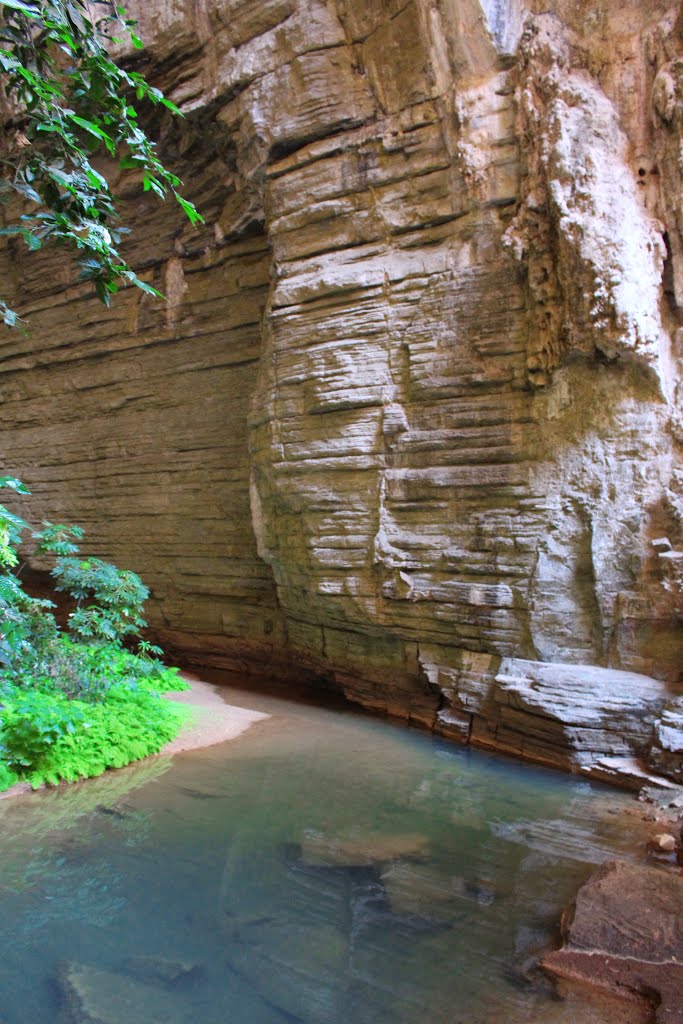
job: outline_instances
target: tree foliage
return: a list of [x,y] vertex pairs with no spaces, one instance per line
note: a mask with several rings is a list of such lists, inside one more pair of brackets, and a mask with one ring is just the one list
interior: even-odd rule
[[[193,205],[180,195],[180,179],[161,163],[154,144],[141,126],[136,102],[162,105],[180,116],[179,109],[139,73],[119,67],[110,55],[111,46],[128,37],[136,48],[143,47],[123,6],[109,0],[5,0],[0,3],[0,105],[4,126],[0,142],[0,205],[19,200],[19,212],[0,231],[2,235],[18,236],[32,252],[51,242],[64,245],[74,253],[82,278],[91,280],[99,298],[107,304],[122,283],[131,282],[144,291],[158,295],[155,289],[137,277],[117,248],[125,231],[119,224],[114,194],[98,163],[99,156],[117,160],[120,168],[137,170],[144,190],[162,197],[173,195],[193,224],[203,220]],[[10,327],[17,323],[17,314],[0,298],[0,315]]]

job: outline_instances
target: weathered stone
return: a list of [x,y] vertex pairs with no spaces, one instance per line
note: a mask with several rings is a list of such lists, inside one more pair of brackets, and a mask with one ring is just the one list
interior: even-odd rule
[[666,853],[670,853],[675,851],[677,845],[675,837],[667,833],[660,833],[651,837],[650,844],[653,849]]
[[655,737],[650,756],[653,765],[670,777],[679,780],[683,780],[683,698],[677,698],[666,705],[663,710],[661,716],[655,724]]
[[645,768],[642,761],[635,757],[629,756],[600,756],[592,759],[589,765],[583,765],[581,770],[590,773],[594,778],[626,786],[634,790],[650,787],[666,792],[675,792],[676,788],[675,784],[662,776],[652,773]]
[[[197,663],[331,684],[361,704],[441,731],[452,737],[579,769],[589,763],[642,781],[653,771],[681,777],[680,715],[668,702],[647,741],[653,693],[677,697],[683,654],[680,554],[683,543],[683,339],[682,38],[673,0],[588,5],[559,0],[361,2],[357,0],[130,0],[145,39],[144,70],[188,115],[182,124],[163,124],[160,144],[207,222],[197,230],[138,190],[130,174],[112,173],[134,231],[125,253],[144,278],[168,294],[164,305],[127,288],[105,312],[57,253],[24,254],[12,241],[0,253],[4,293],[30,320],[30,333],[6,333],[0,351],[0,444],[5,470],[27,480],[35,517],[85,525],[87,550],[139,571],[151,587],[150,624],[161,642]],[[612,684],[634,686],[627,703],[598,701],[600,721],[573,720],[569,709],[536,715],[528,691],[523,700],[495,681],[502,659],[617,670]],[[575,704],[596,706],[590,672],[576,677]]]
[[533,743],[538,757],[547,748],[547,759],[551,761],[563,755],[587,772],[607,752],[618,757],[648,752],[654,723],[666,700],[667,691],[664,685],[648,677],[594,667],[551,664],[505,659],[495,680],[494,701],[499,706],[497,735],[503,734],[511,749]]
[[673,873],[611,861],[598,871],[580,890],[573,910],[563,924],[565,943],[564,948],[543,958],[542,965],[553,974],[606,989],[629,998],[640,997],[656,1004],[656,1021],[675,1024],[683,1020],[683,879]]

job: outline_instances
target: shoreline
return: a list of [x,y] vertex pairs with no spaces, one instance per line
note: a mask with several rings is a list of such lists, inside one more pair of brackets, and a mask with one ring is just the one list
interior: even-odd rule
[[[193,713],[182,726],[177,736],[166,744],[156,753],[124,766],[121,770],[162,755],[171,755],[204,748],[236,739],[258,721],[264,721],[272,717],[266,713],[229,704],[220,694],[221,686],[203,680],[192,672],[181,672],[180,677],[191,686],[187,691],[173,691],[160,695],[164,698],[191,708]],[[0,793],[0,800],[26,795],[46,789],[45,784],[35,789],[27,781],[21,781]],[[117,769],[109,769],[94,778],[100,778]],[[89,779],[81,779],[77,781],[86,783]],[[60,786],[73,785],[62,782]]]
[[176,738],[164,745],[156,756],[174,754],[208,747],[238,738],[254,724],[273,717],[266,713],[230,704],[221,696],[219,685],[204,681],[194,673],[182,671],[179,676],[191,686],[188,691],[174,691],[163,694],[163,698],[193,708],[193,715],[182,727]]

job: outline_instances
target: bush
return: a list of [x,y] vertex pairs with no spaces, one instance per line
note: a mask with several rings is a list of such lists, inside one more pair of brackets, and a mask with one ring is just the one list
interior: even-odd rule
[[[149,591],[136,574],[94,558],[76,559],[81,529],[47,522],[32,534],[35,554],[58,556],[52,573],[57,581],[56,589],[70,593],[79,605],[69,618],[69,634],[60,631],[50,610],[53,602],[31,598],[21,584],[18,550],[28,523],[0,505],[0,791],[22,778],[34,785],[90,777],[154,753],[176,735],[189,710],[161,700],[160,693],[189,687],[158,659],[163,652],[138,637],[145,623],[141,612]],[[21,494],[30,493],[17,479],[3,477],[0,485]],[[138,638],[138,655],[122,646]]]
[[159,752],[164,744],[175,737],[189,713],[186,707],[161,700],[158,696],[141,690],[137,692],[125,687],[116,687],[111,689],[105,702],[95,705],[83,705],[78,701],[71,701],[83,715],[82,728],[64,732],[25,775],[34,788],[43,783],[55,785],[62,780],[70,782],[99,775],[109,768],[120,768],[134,761]]
[[2,792],[14,785],[18,780],[18,776],[13,772],[4,764],[0,761],[0,792]]
[[36,768],[45,757],[52,746],[62,737],[74,734],[84,723],[84,713],[77,704],[56,694],[33,692],[22,693],[18,691],[15,699],[9,698],[0,714],[0,749],[5,764],[15,771],[22,772]]
[[[2,767],[9,786],[20,777],[26,779],[35,787],[45,783],[55,785],[64,780],[70,782],[99,775],[109,768],[119,768],[139,759],[158,752],[165,743],[174,738],[188,714],[187,708],[161,700],[156,694],[119,685],[111,688],[105,701],[94,705],[55,694],[29,693],[9,702],[2,711],[2,726],[0,730],[0,749],[4,763]],[[5,788],[3,778],[0,774],[0,787]]]
[[[69,628],[84,639],[117,642],[128,636],[137,636],[146,623],[142,615],[144,602],[150,593],[137,575],[96,558],[81,560],[71,557],[59,557],[51,575],[57,580],[56,590],[69,592],[79,603],[79,608],[69,616]],[[87,606],[81,607],[82,601],[90,601]]]

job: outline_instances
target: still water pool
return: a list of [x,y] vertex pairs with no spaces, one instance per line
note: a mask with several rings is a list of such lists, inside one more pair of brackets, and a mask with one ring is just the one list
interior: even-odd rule
[[617,812],[629,797],[549,771],[465,749],[384,722],[229,689],[225,699],[272,714],[238,740],[201,751],[152,760],[84,784],[0,802],[0,1021],[4,1024],[71,1024],[91,1020],[111,1024],[424,1024],[608,1021],[605,1009],[559,1001],[530,968],[535,953],[555,937],[561,909],[592,866],[616,855],[628,855],[629,835]]

